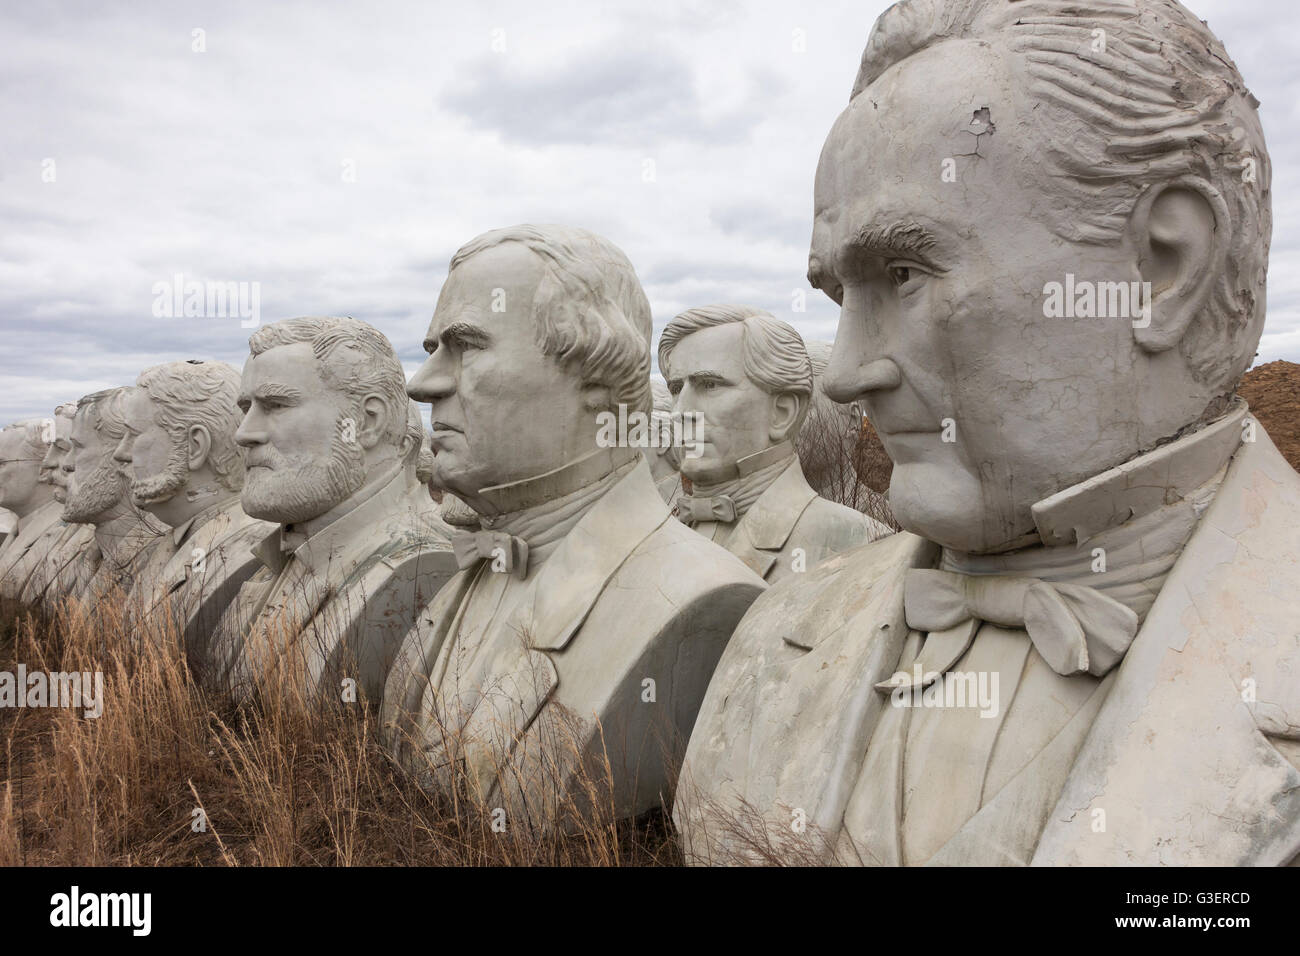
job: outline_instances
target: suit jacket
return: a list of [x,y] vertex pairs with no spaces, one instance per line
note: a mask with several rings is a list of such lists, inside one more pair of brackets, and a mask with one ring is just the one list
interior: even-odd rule
[[[1021,801],[1047,762],[1063,760],[1049,746],[976,813],[930,862],[983,858],[993,863],[1237,865],[1283,864],[1300,852],[1300,652],[1294,605],[1300,577],[1300,478],[1257,426],[1255,442],[1240,445],[1210,506],[1188,540],[1097,709],[1078,716],[1091,722],[1080,746],[1057,769],[1065,783],[1054,805],[1025,806]],[[873,687],[894,674],[908,630],[903,607],[903,577],[907,568],[936,566],[940,549],[916,535],[903,533],[831,559],[797,581],[775,587],[750,609],[719,665],[689,746],[675,816],[690,857],[697,862],[725,859],[738,848],[718,826],[717,805],[763,807],[769,833],[789,833],[792,811],[802,812],[827,856],[845,847],[845,814],[878,718],[889,699]]]
[[246,516],[237,496],[222,506],[205,512],[169,532],[158,545],[140,574],[128,600],[141,621],[154,618],[154,627],[146,631],[155,639],[165,636],[168,626],[158,616],[168,615],[184,649],[204,642],[240,589],[262,565],[251,550],[275,530],[275,525]]
[[59,520],[33,547],[33,563],[22,589],[21,598],[24,603],[34,606],[40,604],[50,607],[62,600],[79,596],[91,579],[83,558],[89,548],[95,547],[94,526],[87,524],[70,524]]
[[408,488],[405,473],[401,472],[366,500],[298,544],[294,538],[286,550],[285,529],[277,527],[254,548],[261,567],[244,583],[208,641],[192,645],[192,664],[206,680],[232,691],[237,699],[245,699],[281,678],[299,687],[308,697],[338,701],[345,691],[343,680],[353,680],[355,689],[377,701],[398,646],[419,610],[457,569],[448,544],[447,530],[422,484]]
[[[807,481],[796,456],[736,524],[724,546],[770,584],[798,570],[805,570],[832,556],[893,533],[892,529],[853,509],[820,497]],[[796,565],[796,549],[803,551]]]
[[[671,517],[643,460],[615,482],[566,535],[538,569],[529,569],[523,597],[503,626],[526,641],[510,672],[493,675],[510,692],[511,704],[474,715],[458,748],[447,745],[438,722],[440,689],[435,683],[455,640],[458,622],[476,578],[492,572],[486,562],[461,572],[437,595],[409,634],[389,679],[383,709],[385,733],[397,756],[427,782],[449,783],[445,770],[461,760],[481,797],[509,808],[512,826],[525,825],[540,831],[565,823],[555,817],[565,794],[579,808],[589,797],[624,817],[664,804],[709,676],[737,621],[765,585],[738,560]],[[600,773],[607,759],[614,793],[587,794],[582,781]]]
[[60,518],[63,507],[61,503],[52,500],[36,509],[22,522],[16,533],[5,542],[4,548],[0,552],[0,596],[12,599],[19,599],[33,570],[67,526]]

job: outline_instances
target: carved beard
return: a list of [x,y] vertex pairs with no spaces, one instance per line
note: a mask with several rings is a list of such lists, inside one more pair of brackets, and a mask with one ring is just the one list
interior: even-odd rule
[[183,446],[174,448],[165,467],[161,473],[142,479],[134,480],[130,486],[130,492],[133,503],[138,507],[161,503],[171,499],[187,485],[189,478],[188,456]]
[[121,502],[126,482],[118,466],[110,460],[106,463],[101,461],[89,474],[75,478],[75,485],[67,494],[62,516],[65,521],[72,523],[93,523],[92,519],[112,509]]
[[289,524],[305,521],[325,513],[345,500],[360,488],[365,480],[364,455],[359,445],[342,441],[336,429],[327,463],[322,466],[317,458],[285,457],[268,444],[250,454],[241,499],[242,508],[248,516]]

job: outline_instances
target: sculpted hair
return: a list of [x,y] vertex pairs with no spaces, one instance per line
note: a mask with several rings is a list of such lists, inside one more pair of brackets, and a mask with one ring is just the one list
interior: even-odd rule
[[175,447],[182,447],[192,426],[204,426],[211,439],[209,461],[220,484],[229,491],[242,489],[244,477],[243,459],[234,437],[242,416],[237,404],[241,378],[239,370],[224,362],[189,360],[157,365],[142,372],[135,385],[146,390],[156,407],[155,423],[167,432]]
[[970,38],[1000,44],[1013,55],[1030,123],[1036,126],[1043,160],[1035,169],[1048,189],[1068,195],[1066,201],[1043,204],[1042,213],[1053,232],[1070,241],[1100,244],[1118,243],[1137,200],[1151,186],[1178,181],[1204,183],[1220,237],[1215,286],[1206,307],[1178,345],[1195,378],[1213,388],[1230,393],[1254,356],[1265,318],[1265,285],[1271,229],[1271,168],[1254,97],[1221,43],[1202,22],[1175,0],[904,0],[884,12],[872,29],[850,99],[856,97],[893,65],[944,40]]
[[366,395],[375,394],[381,398],[388,413],[384,439],[394,447],[401,448],[407,429],[407,397],[405,389],[405,375],[395,350],[386,336],[368,324],[350,317],[300,317],[281,321],[261,328],[249,338],[250,355],[257,356],[273,348],[301,343],[309,344],[317,360],[322,378],[330,387],[342,391],[358,404]]
[[126,432],[126,423],[124,411],[124,399],[128,388],[124,386],[99,391],[86,396],[77,402],[77,413],[85,412],[93,416],[91,424],[95,431],[110,438],[114,443],[121,440]]
[[523,224],[483,233],[460,248],[451,259],[450,271],[475,254],[508,242],[519,243],[540,257],[545,271],[531,303],[541,353],[554,356],[565,366],[576,368],[584,382],[609,387],[612,402],[646,414],[651,410],[649,378],[652,325],[650,306],[630,261],[617,246],[597,234],[571,226]]
[[4,426],[0,431],[7,432],[14,430],[21,430],[23,439],[20,451],[37,461],[43,460],[54,440],[46,441],[47,436],[51,435],[52,430],[47,425],[48,419],[27,419]]
[[684,337],[704,329],[735,323],[742,324],[743,361],[746,376],[768,394],[794,394],[804,399],[800,422],[806,414],[813,389],[812,367],[801,336],[794,328],[766,311],[753,306],[724,304],[699,307],[685,311],[669,322],[659,340],[658,359],[660,370],[669,377],[671,352]]

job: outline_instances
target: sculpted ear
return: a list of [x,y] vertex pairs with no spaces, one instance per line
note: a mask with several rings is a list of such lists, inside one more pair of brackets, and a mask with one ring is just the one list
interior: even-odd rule
[[191,471],[200,469],[208,460],[212,445],[211,435],[206,427],[202,425],[192,425],[187,434],[187,452],[188,466]]
[[362,401],[359,408],[363,420],[356,423],[356,440],[363,449],[372,449],[381,441],[389,426],[389,410],[382,397],[376,394],[369,394]]
[[800,422],[802,413],[808,402],[808,397],[786,392],[772,396],[772,415],[768,438],[775,444],[788,439],[793,440],[796,432],[796,425]]
[[1129,218],[1129,236],[1138,254],[1138,268],[1143,281],[1150,284],[1150,313],[1134,320],[1133,334],[1140,347],[1148,353],[1158,353],[1178,344],[1197,315],[1208,305],[1215,281],[1224,265],[1229,237],[1217,226],[1229,223],[1225,202],[1215,188],[1197,177],[1187,177],[1149,189],[1138,201]]

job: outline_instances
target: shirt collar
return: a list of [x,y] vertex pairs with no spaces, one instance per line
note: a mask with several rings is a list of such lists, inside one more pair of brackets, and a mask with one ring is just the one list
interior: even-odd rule
[[232,510],[232,506],[239,505],[239,494],[233,494],[232,496],[197,513],[183,523],[172,528],[171,535],[174,546],[178,548],[188,537],[194,529],[212,519],[222,512]]
[[1097,534],[1181,500],[1214,477],[1236,450],[1243,438],[1243,422],[1249,410],[1244,400],[1237,397],[1224,415],[1192,433],[1139,456],[1040,501],[1030,508],[1040,539],[1048,546],[1083,544]]
[[365,540],[365,529],[379,524],[383,518],[397,508],[408,489],[403,470],[399,467],[388,479],[377,487],[372,482],[348,498],[344,503],[316,518],[295,524],[280,526],[252,549],[259,560],[276,574],[281,572],[291,557],[302,563],[310,570],[318,570],[317,562],[330,562],[336,553],[336,547],[350,540]]
[[483,488],[477,496],[495,509],[496,515],[484,515],[485,518],[522,511],[563,497],[603,479],[630,462],[641,453],[636,447],[599,448],[572,462],[546,473],[519,481]]

